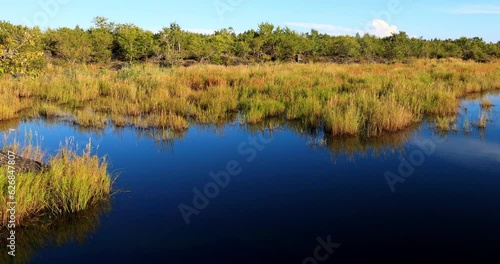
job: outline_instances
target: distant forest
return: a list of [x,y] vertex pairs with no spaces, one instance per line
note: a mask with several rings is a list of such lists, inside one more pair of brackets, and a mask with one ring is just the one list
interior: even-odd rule
[[278,27],[269,23],[261,23],[258,28],[236,34],[232,28],[218,30],[211,35],[188,32],[175,23],[156,33],[141,28],[133,24],[120,24],[114,23],[103,17],[95,17],[91,28],[86,30],[79,27],[42,30],[36,27],[32,28],[13,24],[4,21],[0,22],[0,74],[27,75],[38,75],[49,61],[69,65],[87,63],[99,63],[122,62],[121,64],[147,61],[157,63],[161,66],[168,67],[179,65],[186,66],[197,63],[224,65],[233,65],[259,63],[274,61],[288,62],[376,63],[410,62],[415,59],[430,58],[434,59],[447,58],[458,58],[480,62],[487,62],[500,57],[500,43],[486,43],[482,38],[438,39],[426,40],[422,38],[411,38],[404,31],[382,39],[372,35],[340,36],[333,36],[312,30],[308,33],[302,33],[286,28]]

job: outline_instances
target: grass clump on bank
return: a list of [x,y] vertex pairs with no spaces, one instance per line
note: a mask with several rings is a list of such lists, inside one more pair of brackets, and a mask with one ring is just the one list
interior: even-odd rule
[[[79,212],[109,200],[112,182],[110,176],[107,172],[107,163],[105,159],[101,159],[91,154],[91,147],[89,143],[81,155],[77,155],[76,151],[68,147],[62,147],[57,155],[49,159],[49,167],[38,173],[28,172],[15,172],[16,180],[15,184],[16,192],[16,225],[24,225],[31,220],[49,215],[58,215]],[[6,177],[0,177],[0,227],[6,224],[10,218],[6,207],[8,199],[8,187],[9,183]],[[2,174],[6,176],[7,167],[1,167]],[[31,153],[39,153],[38,150]],[[18,151],[21,153],[26,151]]]
[[355,107],[340,111],[332,110],[328,111],[324,114],[325,124],[325,131],[329,134],[334,136],[347,135],[356,135],[360,129],[361,121],[360,114]]

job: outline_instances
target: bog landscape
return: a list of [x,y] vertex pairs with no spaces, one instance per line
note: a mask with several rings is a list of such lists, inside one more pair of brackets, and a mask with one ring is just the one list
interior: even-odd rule
[[[335,241],[335,252],[325,249],[329,256],[344,260],[362,260],[352,255],[356,250],[382,256],[381,247],[393,248],[403,258],[406,246],[432,254],[439,244],[440,254],[457,246],[459,236],[468,241],[490,241],[473,246],[474,253],[488,255],[487,247],[499,244],[498,212],[486,213],[499,205],[500,146],[498,105],[500,101],[500,42],[487,42],[480,38],[428,39],[413,37],[402,31],[383,37],[366,34],[337,36],[313,30],[301,32],[266,22],[240,33],[229,27],[207,34],[190,32],[174,22],[155,33],[130,23],[116,23],[104,17],[94,17],[91,28],[66,27],[42,29],[0,21],[0,127],[3,137],[0,154],[0,210],[1,248],[0,263],[71,263],[130,263],[143,263],[139,252],[146,253],[146,263],[158,263],[163,258],[175,263],[318,263],[318,258],[308,258],[317,244]],[[371,240],[385,235],[387,246]],[[357,245],[362,236],[371,236],[365,244]],[[275,248],[281,257],[270,254],[270,248]],[[414,238],[405,245],[403,236]],[[489,228],[490,236],[479,225]]]

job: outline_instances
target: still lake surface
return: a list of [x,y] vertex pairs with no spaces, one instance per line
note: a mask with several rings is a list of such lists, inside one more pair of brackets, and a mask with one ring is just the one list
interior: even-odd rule
[[[471,125],[470,132],[465,133],[463,126],[466,119],[474,123],[480,115],[480,97],[464,101],[456,131],[443,134],[434,131],[432,123],[424,122],[405,132],[370,140],[329,138],[289,125],[278,123],[273,130],[250,127],[233,122],[217,128],[193,126],[182,137],[162,140],[148,132],[139,133],[135,129],[84,131],[65,122],[26,121],[14,126],[20,139],[27,130],[35,131],[49,153],[58,149],[60,143],[70,136],[81,147],[91,139],[99,155],[106,155],[111,164],[111,171],[119,173],[115,187],[123,191],[113,196],[109,209],[93,216],[77,216],[78,220],[62,221],[52,236],[67,237],[56,243],[33,244],[31,249],[19,247],[18,252],[31,250],[30,263],[356,263],[363,261],[399,261],[473,258],[477,260],[500,259],[500,118],[499,114],[500,98],[498,94],[485,95],[497,106],[486,112],[491,120],[485,130],[479,130]],[[202,191],[206,185],[215,182],[209,174],[227,170],[227,164],[239,164],[226,187],[220,189],[215,198],[208,198],[209,204],[190,216],[188,225],[178,207],[183,204],[193,207],[194,187]],[[332,252],[323,249],[319,251],[321,257],[329,255],[325,262],[313,260],[316,248],[328,239],[341,245]],[[396,183],[392,192],[385,175],[398,178],[400,173],[406,181]],[[257,138],[252,148],[252,138]]]

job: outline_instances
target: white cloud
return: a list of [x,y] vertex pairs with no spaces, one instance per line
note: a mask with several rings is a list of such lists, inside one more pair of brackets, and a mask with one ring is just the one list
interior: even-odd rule
[[344,27],[327,24],[310,23],[292,22],[285,23],[285,25],[293,27],[305,28],[310,29],[315,29],[331,35],[354,35],[358,33],[362,35],[366,33],[380,37],[386,37],[398,32],[397,26],[389,24],[383,20],[373,19],[369,24],[366,31],[354,29],[355,28]]
[[370,29],[368,32],[369,34],[374,35],[380,37],[386,37],[390,36],[394,33],[398,33],[398,27],[394,25],[390,25],[386,22],[382,20],[381,20],[376,19],[372,20]]
[[326,32],[327,34],[334,35],[354,35],[357,33],[363,34],[363,31],[357,30],[351,28],[345,27],[341,27],[333,25],[326,24],[312,23],[290,22],[286,23],[285,24],[285,25],[295,27],[312,29],[319,30]]
[[457,14],[500,14],[500,6],[490,5],[467,5],[469,6],[464,6],[457,8],[449,10],[446,10],[450,13]]
[[[454,139],[450,144],[446,143],[436,149],[436,155],[440,157],[461,165],[465,167],[475,168],[473,169],[482,168],[491,168],[492,165],[497,165],[500,160],[500,144],[476,139]],[[460,148],[454,147],[456,146],[460,146]]]
[[215,30],[211,29],[195,28],[191,28],[193,29],[184,29],[187,31],[194,33],[205,34],[210,35],[215,33]]

